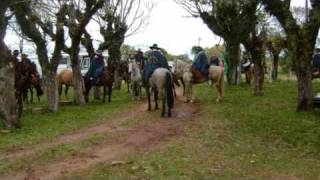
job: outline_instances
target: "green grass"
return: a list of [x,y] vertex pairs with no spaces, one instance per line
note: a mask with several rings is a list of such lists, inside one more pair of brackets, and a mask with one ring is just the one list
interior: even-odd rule
[[[171,141],[163,148],[154,150],[141,155],[131,156],[128,160],[129,164],[118,166],[112,166],[108,164],[102,164],[92,169],[83,172],[79,172],[69,175],[64,179],[220,179],[243,179],[248,180],[277,178],[282,179],[288,179],[292,177],[314,180],[320,179],[320,110],[298,113],[294,111],[296,96],[296,85],[292,82],[278,82],[271,84],[266,84],[264,97],[252,97],[252,91],[248,86],[226,87],[226,100],[221,104],[217,104],[214,100],[216,94],[205,85],[197,86],[194,93],[198,99],[198,104],[201,108],[201,116],[193,121],[185,123],[185,136]],[[320,86],[315,84],[315,90],[319,92]]]
[[[69,133],[82,127],[85,127],[91,125],[100,121],[104,121],[113,115],[113,113],[124,108],[134,106],[130,99],[129,95],[124,88],[123,90],[119,91],[113,91],[112,102],[103,104],[101,101],[91,101],[88,105],[82,106],[69,105],[60,107],[58,113],[48,113],[36,115],[32,114],[30,110],[27,110],[23,115],[21,120],[22,124],[22,128],[14,131],[8,134],[0,134],[0,152],[6,150],[14,149],[20,146],[34,144],[44,140],[48,140],[52,138],[56,137],[62,134]],[[43,101],[30,106],[33,107],[45,106],[45,100],[41,100]],[[68,97],[72,97],[71,93]]]

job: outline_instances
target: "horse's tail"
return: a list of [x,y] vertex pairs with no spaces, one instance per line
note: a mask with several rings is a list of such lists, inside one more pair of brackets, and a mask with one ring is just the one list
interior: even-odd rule
[[173,108],[174,104],[174,95],[172,85],[173,87],[173,82],[170,72],[167,72],[166,75],[165,91],[166,92],[165,96],[166,94],[168,108],[171,108],[169,109]]

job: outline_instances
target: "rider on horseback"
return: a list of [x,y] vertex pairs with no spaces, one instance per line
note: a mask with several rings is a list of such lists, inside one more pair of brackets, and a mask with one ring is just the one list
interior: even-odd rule
[[312,73],[314,77],[319,76],[320,72],[320,48],[317,48],[316,51],[316,53],[313,58],[312,67]]
[[134,58],[136,62],[140,67],[140,69],[144,69],[144,62],[143,51],[142,53],[141,49],[138,49],[135,55],[134,54]]
[[149,79],[156,68],[165,68],[169,70],[169,66],[166,58],[160,50],[160,49],[157,44],[152,44],[154,45],[150,47],[150,50],[145,53],[145,58],[146,56],[147,61],[144,67],[143,74],[143,84],[147,84]]
[[91,80],[93,84],[94,84],[98,83],[96,82],[98,78],[98,77],[102,75],[103,71],[105,65],[104,58],[102,55],[102,51],[98,50],[99,51],[96,51],[95,55],[92,61],[89,69],[86,75]]
[[208,70],[209,66],[208,63],[208,59],[202,47],[198,46],[194,48],[194,50],[196,55],[195,56],[194,61],[192,65],[192,72],[194,76],[194,81],[197,82],[202,82],[206,80],[207,80],[208,76]]

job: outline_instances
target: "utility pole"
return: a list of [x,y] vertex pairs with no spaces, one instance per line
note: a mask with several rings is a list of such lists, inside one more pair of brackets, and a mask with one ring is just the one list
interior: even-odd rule
[[198,46],[200,46],[202,39],[199,35],[198,42]]
[[308,0],[305,0],[305,23],[308,23],[309,19],[309,4]]

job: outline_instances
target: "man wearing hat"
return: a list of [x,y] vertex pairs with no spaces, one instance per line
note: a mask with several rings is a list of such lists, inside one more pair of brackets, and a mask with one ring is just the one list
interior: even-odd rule
[[93,59],[92,59],[90,67],[86,75],[87,76],[89,77],[92,82],[92,84],[96,84],[98,77],[102,75],[103,71],[105,65],[104,58],[102,55],[102,51],[101,50],[97,50]]
[[16,65],[19,61],[19,57],[18,59],[19,54],[19,50],[14,50],[12,56],[12,60],[14,65]]
[[147,61],[144,68],[143,73],[143,83],[146,84],[147,84],[148,80],[151,76],[155,69],[160,68],[164,68],[169,69],[169,66],[167,61],[165,57],[161,51],[157,44],[153,44],[150,48],[150,50],[145,53],[145,58],[146,56]]
[[195,54],[194,63],[193,61],[192,68],[192,72],[194,75],[194,79],[196,83],[200,83],[205,81],[206,79],[207,81],[208,71],[208,67],[209,67],[208,63],[208,59],[202,47],[198,46],[194,49]]
[[136,55],[135,53],[134,58],[137,64],[139,65],[140,69],[144,69],[144,60],[143,53],[140,48],[136,51]]

